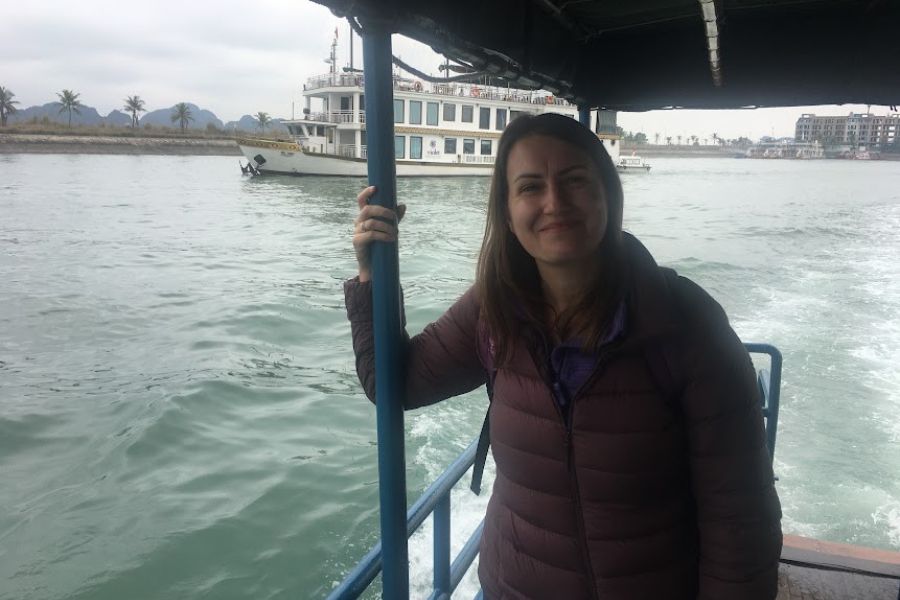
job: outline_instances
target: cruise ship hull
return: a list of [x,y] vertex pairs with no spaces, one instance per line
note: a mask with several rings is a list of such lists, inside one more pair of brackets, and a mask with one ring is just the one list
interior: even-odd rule
[[[239,146],[243,154],[260,173],[299,175],[367,177],[367,160],[302,151],[296,144],[283,142],[266,142],[254,143],[240,140]],[[491,176],[493,162],[468,163],[434,162],[397,159],[396,164],[397,176]]]

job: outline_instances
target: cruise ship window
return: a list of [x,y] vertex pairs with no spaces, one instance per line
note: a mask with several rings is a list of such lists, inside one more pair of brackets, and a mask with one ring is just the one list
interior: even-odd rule
[[401,99],[394,99],[394,123],[404,123],[405,119],[404,110],[404,101]]
[[444,143],[444,154],[456,154],[457,150],[457,138],[445,138]]
[[395,137],[395,158],[400,159],[405,158],[405,136],[399,135]]
[[479,128],[484,129],[490,129],[490,108],[486,107],[480,107],[479,124]]
[[410,136],[410,159],[422,159],[422,137],[418,136]]
[[437,126],[438,124],[439,104],[436,102],[427,102],[426,119],[426,125]]
[[451,103],[445,103],[443,107],[443,120],[449,122],[454,122],[456,119],[456,105]]
[[422,124],[422,105],[421,101],[414,101],[410,100],[409,103],[409,113],[410,111],[409,122],[411,124]]
[[492,140],[481,140],[480,147],[480,155],[492,155]]
[[463,105],[462,107],[461,122],[472,123],[473,121],[473,106],[469,105]]
[[503,130],[507,123],[507,110],[498,108],[496,111],[495,128],[498,130]]
[[475,154],[475,139],[463,139],[463,154]]

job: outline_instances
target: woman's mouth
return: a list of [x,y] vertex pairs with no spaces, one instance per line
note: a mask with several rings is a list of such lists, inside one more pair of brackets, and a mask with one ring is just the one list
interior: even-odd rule
[[539,232],[554,232],[569,229],[575,225],[572,221],[560,221],[547,224],[543,226],[539,230]]

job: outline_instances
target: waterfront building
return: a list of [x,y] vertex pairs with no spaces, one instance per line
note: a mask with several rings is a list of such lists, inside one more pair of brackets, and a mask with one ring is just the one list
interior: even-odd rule
[[900,114],[878,115],[870,113],[851,113],[845,116],[818,116],[814,114],[802,114],[796,123],[795,142],[808,142],[817,141],[827,146],[843,145],[850,146],[861,146],[874,149],[896,143],[900,137]]

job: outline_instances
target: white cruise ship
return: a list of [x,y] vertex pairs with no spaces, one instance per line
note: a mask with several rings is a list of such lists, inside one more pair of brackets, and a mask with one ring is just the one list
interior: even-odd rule
[[[499,138],[507,124],[521,114],[552,112],[578,117],[577,106],[541,91],[526,91],[467,83],[429,83],[396,75],[393,84],[396,170],[398,176],[490,176]],[[238,144],[251,165],[259,172],[302,175],[367,176],[364,78],[360,72],[338,73],[332,60],[331,73],[308,79],[303,89],[304,105],[303,118],[283,122],[288,128],[293,141],[276,141],[256,139],[239,139]],[[618,163],[619,145],[614,112],[592,111],[591,126],[598,134],[614,162]]]

